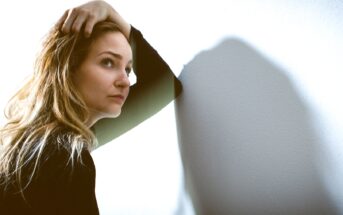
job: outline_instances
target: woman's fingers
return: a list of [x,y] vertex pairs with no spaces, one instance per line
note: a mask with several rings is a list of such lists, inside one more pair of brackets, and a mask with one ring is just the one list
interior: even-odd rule
[[91,33],[95,24],[101,21],[108,20],[117,23],[122,31],[123,31],[124,35],[128,38],[130,33],[130,26],[116,11],[113,7],[104,1],[95,0],[71,9],[67,10],[63,16],[60,19],[57,24],[62,32],[67,33],[73,32],[74,33],[78,33],[82,30],[86,37],[90,36]]
[[77,9],[71,9],[67,11],[67,17],[65,19],[61,28],[62,32],[67,33],[71,32],[72,31],[72,27],[75,19],[76,19],[77,15],[75,11]]
[[77,33],[81,31],[82,27],[87,21],[89,16],[89,12],[82,10],[74,10],[76,14],[73,23],[71,27],[71,31],[75,33]]
[[[69,32],[77,33],[81,31],[82,27],[87,22],[86,27],[88,24],[88,29],[87,31],[89,35],[92,32],[88,30],[90,29],[92,30],[92,28],[95,23],[95,17],[89,11],[78,8],[74,8],[67,11],[65,13],[58,22],[57,26],[65,33],[71,33]],[[91,21],[91,23],[88,22]],[[86,28],[85,31],[86,33]]]
[[68,14],[68,10],[64,12],[64,13],[55,25],[56,28],[61,29],[62,29],[62,27],[64,23],[66,18],[67,18]]
[[109,11],[110,5],[102,1],[92,1],[87,3],[71,9],[67,10],[63,16],[60,19],[57,24],[64,33],[71,33],[69,32],[77,33],[81,31],[84,25],[84,32],[86,36],[90,35],[94,26],[97,22],[105,20],[109,15]]
[[97,20],[95,16],[91,15],[89,15],[86,22],[84,29],[85,36],[88,37],[91,35],[94,25],[97,23]]

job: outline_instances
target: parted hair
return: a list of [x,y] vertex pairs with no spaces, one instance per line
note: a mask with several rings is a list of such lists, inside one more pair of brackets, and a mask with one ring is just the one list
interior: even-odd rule
[[72,33],[66,34],[60,31],[58,27],[54,26],[46,36],[36,60],[33,74],[28,80],[14,95],[8,103],[5,109],[6,124],[0,130],[0,181],[3,185],[14,184],[22,192],[31,181],[38,169],[43,154],[47,152],[45,149],[49,143],[56,144],[56,147],[63,147],[70,152],[70,160],[72,164],[76,159],[82,162],[81,153],[82,149],[86,148],[90,151],[96,144],[95,136],[92,131],[86,124],[89,116],[89,112],[87,107],[71,78],[74,72],[86,58],[92,43],[100,36],[108,32],[115,32],[120,31],[119,27],[114,23],[105,21],[99,23],[94,26],[92,34],[87,38],[81,33]]

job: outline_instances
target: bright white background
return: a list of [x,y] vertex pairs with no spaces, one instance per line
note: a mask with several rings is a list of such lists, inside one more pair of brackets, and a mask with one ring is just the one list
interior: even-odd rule
[[[343,65],[342,61],[343,51],[343,2],[335,0],[243,0],[239,1],[229,0],[224,1],[167,0],[163,1],[153,0],[114,0],[109,1],[129,22],[142,31],[148,40],[171,66],[177,76],[184,66],[199,52],[212,47],[225,38],[234,36],[246,41],[286,71],[307,103],[316,111],[318,117],[316,126],[328,145],[324,145],[330,157],[327,183],[338,206],[343,199],[343,194],[334,190],[343,190],[343,103],[342,99],[343,85]],[[97,192],[100,210],[104,214],[192,214],[186,203],[182,204],[182,171],[178,148],[172,104],[167,108],[137,128],[113,142],[93,152],[97,168]],[[10,96],[20,85],[28,74],[32,72],[32,65],[43,36],[66,9],[84,2],[84,1],[33,0],[29,1],[19,0],[17,1],[1,1],[0,6],[0,59],[1,67],[0,90],[0,108],[2,109]],[[5,122],[1,114],[1,123]]]

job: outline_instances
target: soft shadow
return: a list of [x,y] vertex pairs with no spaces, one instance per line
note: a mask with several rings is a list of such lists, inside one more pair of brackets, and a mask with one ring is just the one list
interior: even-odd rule
[[176,102],[176,110],[179,141],[186,181],[186,186],[191,196],[197,214],[211,215],[232,214],[263,215],[288,214],[310,215],[337,214],[322,180],[324,172],[320,171],[319,165],[320,141],[311,124],[311,111],[305,104],[285,72],[263,56],[249,45],[237,39],[227,39],[212,49],[200,53],[188,64],[184,68],[180,76],[183,85],[184,91]]

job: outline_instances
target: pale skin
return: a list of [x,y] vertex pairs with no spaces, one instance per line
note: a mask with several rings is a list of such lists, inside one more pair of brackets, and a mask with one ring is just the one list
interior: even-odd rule
[[75,72],[73,78],[74,82],[90,111],[90,117],[87,124],[90,127],[100,119],[105,118],[113,118],[119,116],[122,107],[129,93],[130,82],[128,76],[132,68],[132,50],[125,36],[120,32],[109,32],[96,39],[92,44],[86,58]]
[[128,96],[130,84],[127,73],[131,70],[132,64],[132,51],[128,42],[130,35],[131,25],[123,19],[115,9],[109,4],[104,1],[99,0],[86,3],[74,8],[67,10],[57,23],[57,27],[61,29],[64,33],[79,33],[83,28],[83,32],[87,38],[91,33],[95,24],[102,21],[111,21],[117,24],[121,32],[108,33],[98,38],[92,45],[89,53],[85,60],[80,66],[73,77],[74,81],[85,101],[90,111],[90,117],[86,124],[90,127],[96,123],[100,118],[116,117],[120,114],[122,106]]
[[129,39],[131,29],[131,25],[123,19],[117,11],[109,4],[104,1],[99,0],[95,1],[91,1],[74,8],[67,10],[60,19],[57,24],[57,25],[64,33],[75,32],[73,33],[80,32],[84,25],[84,34],[89,37],[95,24],[101,21],[107,20],[116,23],[119,27],[124,36]]

